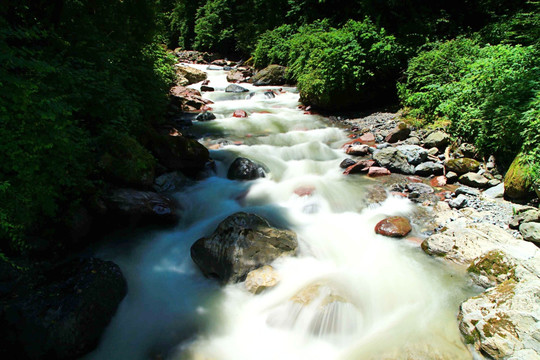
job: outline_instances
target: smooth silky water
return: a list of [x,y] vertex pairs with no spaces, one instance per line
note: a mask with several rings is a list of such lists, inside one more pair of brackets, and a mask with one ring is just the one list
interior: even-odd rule
[[[201,142],[208,144],[223,139],[243,142],[211,151],[211,156],[216,162],[216,173],[175,195],[183,207],[181,223],[174,229],[158,231],[146,230],[132,236],[125,236],[101,248],[96,255],[119,263],[128,281],[128,292],[98,347],[87,359],[143,359],[154,358],[207,360],[366,359],[469,359],[475,358],[461,341],[455,316],[460,303],[474,292],[463,273],[425,255],[416,243],[405,240],[387,238],[373,233],[375,224],[387,216],[400,215],[412,217],[419,208],[406,199],[390,197],[380,205],[368,205],[365,200],[367,188],[377,182],[358,175],[344,176],[338,164],[346,157],[340,147],[347,139],[345,132],[328,124],[322,117],[305,114],[297,108],[299,97],[294,88],[282,88],[285,92],[269,100],[263,95],[264,89],[241,83],[256,95],[225,93],[225,71],[208,71],[210,83],[217,90],[203,95],[215,102],[211,106],[218,119],[210,122],[196,123],[190,131],[202,137]],[[272,264],[281,278],[278,285],[257,295],[250,294],[242,283],[220,287],[215,280],[204,278],[190,258],[190,246],[201,237],[209,235],[224,218],[238,211],[257,213],[268,219],[273,225],[294,230],[299,237],[299,256],[292,258],[280,258]],[[239,155],[264,165],[268,177],[248,182],[231,181],[226,178],[228,166]],[[297,196],[294,191],[299,188],[314,189],[311,196]],[[310,301],[292,301],[303,291],[312,294]],[[248,111],[248,118],[233,118],[232,114],[237,109]],[[192,65],[204,70],[205,66]]]

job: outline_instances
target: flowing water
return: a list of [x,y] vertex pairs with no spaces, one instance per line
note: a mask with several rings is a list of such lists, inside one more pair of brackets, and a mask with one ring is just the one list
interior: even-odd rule
[[[375,235],[373,228],[378,221],[390,215],[412,216],[419,209],[406,199],[390,197],[381,204],[370,205],[366,202],[367,190],[376,182],[359,175],[344,176],[338,164],[346,157],[340,147],[348,140],[344,131],[331,126],[321,116],[305,114],[297,108],[299,97],[294,88],[287,88],[274,98],[266,98],[263,89],[244,84],[254,95],[224,93],[227,82],[224,71],[208,71],[210,83],[217,91],[203,94],[216,103],[211,106],[217,120],[195,124],[191,131],[202,137],[201,141],[210,144],[224,138],[232,143],[210,153],[216,164],[216,173],[175,195],[183,206],[181,223],[174,229],[145,231],[129,235],[125,234],[98,251],[96,255],[119,263],[127,279],[129,290],[106,332],[98,349],[89,355],[88,359],[145,359],[152,358],[212,360],[279,359],[473,359],[472,355],[463,344],[457,328],[456,315],[459,303],[472,294],[463,273],[425,255],[417,243]],[[280,258],[273,265],[281,279],[277,286],[255,296],[248,292],[243,283],[221,287],[214,280],[204,278],[190,258],[190,246],[201,237],[209,235],[224,218],[238,211],[252,212],[267,218],[273,225],[294,230],[299,237],[299,256],[292,258]],[[231,181],[226,178],[228,166],[239,155],[264,165],[268,177],[248,182]],[[232,113],[239,108],[250,114],[247,118],[233,118]],[[299,188],[313,192],[308,196],[299,196],[294,191]],[[310,301],[292,301],[306,294]]]

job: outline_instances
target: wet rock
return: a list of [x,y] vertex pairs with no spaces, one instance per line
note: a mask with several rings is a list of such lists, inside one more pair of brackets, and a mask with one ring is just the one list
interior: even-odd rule
[[215,91],[215,88],[207,85],[201,85],[200,90],[204,92],[211,92]]
[[448,203],[450,207],[456,209],[460,209],[466,207],[468,204],[468,200],[466,196],[462,194],[461,194],[456,197],[456,198],[449,201]]
[[250,271],[247,275],[245,282],[245,286],[248,291],[254,294],[258,294],[267,289],[276,286],[280,279],[279,275],[272,266],[266,265],[257,269]]
[[389,132],[387,136],[385,137],[384,141],[388,143],[395,143],[399,141],[407,139],[411,131],[411,129],[404,123],[399,123],[396,128],[395,128]]
[[376,160],[379,165],[388,169],[393,172],[401,173],[406,174],[414,174],[414,166],[410,165],[407,160],[406,156],[400,152],[397,148],[389,147],[376,152],[373,156],[374,160]]
[[276,94],[272,91],[270,90],[268,90],[264,92],[264,96],[269,99],[271,99],[275,98]]
[[522,223],[519,227],[519,230],[525,240],[533,242],[537,244],[540,244],[540,223],[530,222],[526,223]]
[[499,185],[491,187],[483,192],[483,195],[489,198],[495,199],[496,198],[503,198],[504,194],[504,185],[505,184],[501,183]]
[[198,121],[210,121],[216,119],[216,117],[213,113],[209,111],[207,111],[200,113],[195,119]]
[[249,68],[237,68],[239,69],[234,69],[230,70],[226,77],[228,82],[235,83],[243,82],[247,82],[248,80],[252,75],[252,70]]
[[389,175],[391,174],[390,170],[389,170],[385,168],[372,166],[372,167],[369,168],[368,172],[368,176],[371,177],[377,177]]
[[272,64],[261,70],[254,75],[251,79],[254,86],[284,85],[286,82],[285,76],[287,68],[283,66]]
[[459,182],[467,186],[473,187],[476,188],[483,188],[487,187],[488,183],[488,179],[487,179],[481,175],[477,174],[478,173],[469,172],[459,177]]
[[439,175],[443,173],[444,171],[444,166],[441,164],[433,162],[425,162],[418,165],[414,168],[414,174],[421,176]]
[[223,283],[234,283],[244,280],[249,272],[256,269],[269,264],[280,256],[294,256],[298,245],[296,234],[289,230],[281,230],[270,226],[267,220],[257,215],[240,212],[230,216],[220,223],[212,235],[196,241],[191,248],[191,257],[205,275],[217,277]]
[[213,103],[212,101],[202,98],[201,93],[194,89],[188,88],[181,86],[175,86],[170,89],[170,96],[171,104],[178,107],[183,111],[195,111],[201,109],[204,105]]
[[447,184],[447,180],[445,176],[443,175],[439,176],[437,176],[430,180],[430,185],[434,187],[442,187],[446,185]]
[[[490,179],[488,178],[491,177],[492,175],[486,172],[484,176],[489,179],[487,186],[490,188],[493,187],[497,186],[503,183],[500,180],[496,179]],[[487,176],[489,175],[489,177]],[[504,190],[504,187],[503,188]]]
[[447,133],[440,131],[436,131],[428,135],[428,136],[424,141],[425,146],[428,148],[436,147],[440,150],[445,148],[449,143],[450,141],[450,137]]
[[10,358],[47,359],[72,359],[79,358],[96,347],[103,332],[113,316],[119,304],[126,294],[127,288],[126,282],[118,266],[114,263],[94,258],[83,259],[79,258],[68,262],[46,273],[44,281],[31,290],[24,290],[10,297],[3,297],[0,301],[0,341],[1,353],[11,353]]
[[423,163],[427,159],[428,155],[427,150],[419,146],[415,145],[402,145],[395,148],[405,155],[409,164],[416,165]]
[[228,85],[225,89],[225,92],[236,93],[250,92],[249,91],[249,90],[240,86],[235,84],[230,84],[232,85]]
[[176,171],[174,172],[166,173],[156,178],[153,185],[154,190],[159,193],[170,193],[177,192],[181,190],[185,187],[193,183],[193,181],[188,178],[180,172]]
[[240,118],[244,118],[248,117],[247,113],[243,110],[235,110],[232,116],[233,117]]
[[345,158],[340,164],[340,168],[345,169],[356,164],[356,161],[352,159],[348,158]]
[[390,237],[403,237],[407,235],[412,229],[409,220],[405,218],[397,216],[393,216],[385,219],[379,222],[375,227],[375,233]]
[[207,74],[203,71],[197,69],[187,65],[177,64],[175,66],[176,78],[177,76],[176,84],[181,86],[185,86],[197,83],[207,79]]
[[240,157],[235,159],[228,169],[227,178],[233,180],[252,180],[260,178],[265,177],[265,172],[262,166],[246,158]]
[[403,141],[403,144],[408,145],[413,145],[418,146],[422,143],[421,142],[419,138],[415,136],[411,136]]
[[346,149],[346,153],[347,155],[360,156],[364,156],[369,154],[370,153],[369,149],[371,148],[367,145],[361,144],[351,144],[353,145],[349,145]]
[[470,172],[477,172],[480,167],[480,163],[474,159],[466,158],[461,158],[459,159],[452,159],[447,161],[445,165],[446,165],[447,171],[452,171],[458,174],[464,174]]
[[522,159],[520,154],[514,160],[510,166],[504,178],[505,196],[511,199],[516,199],[514,200],[529,198],[532,194],[532,185],[528,175],[527,174],[527,168],[525,163]]
[[386,190],[383,186],[379,185],[372,185],[367,187],[366,186],[365,192],[366,190],[366,195],[365,197],[369,205],[370,204],[378,204],[384,202],[388,197],[387,191]]
[[375,161],[371,160],[363,159],[346,168],[346,169],[343,174],[348,175],[348,174],[363,173],[368,172],[371,167],[375,165]]
[[158,159],[160,163],[168,169],[174,171],[178,170],[188,175],[195,175],[205,169],[206,164],[210,159],[208,150],[201,144],[197,141],[183,136],[173,136],[156,134],[151,137],[149,145],[150,149],[154,156]]
[[460,186],[455,190],[455,194],[458,195],[462,194],[476,197],[480,195],[480,191],[476,189],[471,188],[466,186]]
[[430,194],[434,192],[433,188],[430,186],[426,184],[420,183],[410,183],[406,185],[407,190],[411,192],[416,192],[420,194]]
[[176,203],[170,198],[162,194],[152,192],[129,189],[116,189],[105,195],[105,202],[110,212],[108,216],[110,221],[110,217],[119,217],[120,220],[127,220],[132,224],[152,222],[158,222],[173,223],[178,220],[177,207]]

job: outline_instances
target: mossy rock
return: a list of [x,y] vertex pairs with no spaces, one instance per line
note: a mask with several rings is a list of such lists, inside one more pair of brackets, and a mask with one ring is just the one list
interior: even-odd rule
[[487,277],[492,286],[511,279],[518,281],[515,274],[516,265],[503,253],[496,250],[492,250],[475,260],[467,269],[468,272],[474,274]]
[[105,179],[115,184],[122,185],[140,187],[148,187],[152,185],[155,175],[155,171],[156,161],[150,152],[146,149],[134,138],[124,133],[118,133],[116,134],[105,134],[98,140],[99,146],[103,151],[99,157],[98,165],[102,172]]
[[512,163],[505,176],[504,180],[505,196],[511,199],[524,199],[532,196],[532,183],[528,171],[526,163],[523,160],[521,154],[519,154]]
[[283,85],[286,83],[286,72],[287,68],[283,66],[273,64],[261,70],[254,75],[251,80],[255,86]]
[[470,172],[477,172],[480,167],[480,163],[476,160],[469,158],[461,158],[457,159],[452,159],[447,161],[445,165],[448,171],[452,171],[458,174],[464,174]]

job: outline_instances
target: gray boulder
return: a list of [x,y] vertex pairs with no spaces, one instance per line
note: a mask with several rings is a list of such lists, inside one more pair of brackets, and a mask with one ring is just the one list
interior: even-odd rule
[[284,85],[287,82],[285,77],[287,68],[283,66],[272,64],[256,73],[251,79],[254,86]]
[[233,180],[256,180],[254,179],[265,177],[265,173],[262,166],[246,158],[240,157],[235,159],[228,169],[227,178]]
[[228,85],[225,89],[225,92],[236,93],[250,92],[249,91],[249,90],[245,88],[235,84],[230,84],[232,85]]
[[423,162],[425,162],[428,156],[428,151],[420,146],[414,145],[402,145],[395,148],[399,149],[398,150],[406,156],[408,162],[413,165],[417,165]]
[[416,166],[414,170],[414,174],[421,176],[437,175],[441,175],[442,174],[444,170],[444,166],[441,164],[433,162],[425,162]]
[[461,194],[456,197],[456,198],[449,201],[448,203],[451,208],[460,209],[466,206],[467,206],[468,202],[467,198],[465,195]]
[[280,256],[295,256],[298,244],[296,234],[289,230],[282,230],[270,226],[267,220],[257,215],[240,212],[228,217],[220,223],[214,233],[208,237],[202,238],[196,241],[191,248],[191,257],[206,277],[216,277],[223,283],[235,283],[244,280],[249,272],[256,269],[269,264]]
[[530,222],[528,223],[523,223],[519,226],[519,230],[525,240],[533,242],[537,244],[540,244],[540,223]]
[[406,174],[414,174],[414,166],[410,165],[407,160],[407,157],[396,148],[392,147],[387,147],[377,152],[373,155],[373,159],[377,161],[380,166],[385,168],[393,172],[401,173]]
[[424,143],[427,148],[430,148],[435,147],[439,149],[442,149],[448,145],[450,141],[450,137],[447,133],[440,131],[436,131],[428,135],[428,137],[424,139]]
[[483,176],[476,173],[470,172],[459,177],[459,182],[465,185],[476,188],[486,188],[488,184],[489,180]]

